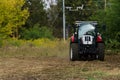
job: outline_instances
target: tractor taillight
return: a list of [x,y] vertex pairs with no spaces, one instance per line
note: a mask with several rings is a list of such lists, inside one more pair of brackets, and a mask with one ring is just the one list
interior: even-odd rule
[[97,36],[97,42],[102,42],[102,38],[99,34],[99,36]]
[[72,36],[71,39],[72,42],[76,41],[75,40],[74,36]]

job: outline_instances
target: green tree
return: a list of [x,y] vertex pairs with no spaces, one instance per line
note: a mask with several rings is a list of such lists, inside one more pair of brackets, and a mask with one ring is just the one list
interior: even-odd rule
[[[80,21],[85,20],[90,20],[89,17],[95,14],[97,9],[98,9],[99,6],[97,5],[98,3],[98,0],[73,0],[69,1],[71,0],[66,0],[65,5],[68,6],[72,7],[72,9],[76,9],[79,5],[80,6],[84,5],[83,10],[73,11],[66,10],[66,19],[68,23],[74,23],[74,21],[78,20],[82,20]],[[101,3],[101,5],[103,0],[101,0],[101,2],[99,2],[99,5]]]
[[[120,6],[119,8],[120,4],[120,1],[118,0],[110,0],[109,5],[110,3],[110,7],[107,9],[106,16],[106,20],[108,28],[108,33],[110,38],[114,39],[120,39],[120,22],[119,24],[120,18]],[[119,41],[120,41],[120,40],[117,40]]]
[[25,26],[29,28],[34,26],[36,24],[40,24],[40,26],[44,26],[47,25],[48,20],[47,22],[48,19],[47,18],[47,14],[45,8],[44,10],[45,5],[44,7],[44,2],[41,0],[26,0],[26,2],[24,6],[25,8],[26,6],[29,10],[30,14],[29,18],[28,18]]
[[25,2],[24,0],[0,0],[0,37],[5,37],[3,38],[10,36],[16,36],[14,35],[18,36],[17,32],[18,34],[18,28],[25,24],[26,19],[28,18],[29,14],[28,10],[24,8],[22,8]]
[[[47,15],[48,17],[45,7],[45,2],[44,4],[43,0],[26,0],[26,2],[24,6],[24,8],[28,8],[28,9],[30,13],[25,25],[24,24],[24,28],[21,28],[20,33],[21,34],[20,38],[23,39],[31,39],[46,38],[50,38],[49,35],[50,37],[52,33],[49,28],[48,24],[48,20]],[[45,27],[46,25],[47,27]],[[47,29],[48,28],[48,31]]]
[[53,35],[56,37],[61,38],[62,36],[62,30],[63,26],[62,28],[63,24],[62,26],[63,22],[62,19],[63,21],[62,17],[62,13],[63,15],[62,10],[62,0],[58,0],[58,1],[57,5],[50,5],[50,7],[47,11],[49,16],[49,21],[48,19],[50,27],[53,29]]

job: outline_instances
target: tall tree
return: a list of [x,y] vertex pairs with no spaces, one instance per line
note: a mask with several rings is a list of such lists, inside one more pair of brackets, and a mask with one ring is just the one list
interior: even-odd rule
[[26,2],[24,6],[24,7],[28,7],[30,14],[30,15],[26,23],[27,28],[28,27],[32,27],[36,24],[40,24],[40,26],[45,26],[47,23],[47,14],[45,9],[44,8],[44,4],[43,0],[26,0]]
[[58,0],[57,5],[50,4],[50,8],[47,10],[49,17],[49,24],[53,30],[53,34],[56,38],[57,37],[61,38],[62,36],[62,25],[63,27],[62,22],[63,24],[62,19],[62,0]]
[[25,24],[26,19],[28,18],[29,14],[28,10],[24,8],[25,9],[22,8],[25,2],[24,0],[0,0],[0,37],[6,37],[10,35],[13,36],[15,34],[16,36],[18,32],[18,28]]

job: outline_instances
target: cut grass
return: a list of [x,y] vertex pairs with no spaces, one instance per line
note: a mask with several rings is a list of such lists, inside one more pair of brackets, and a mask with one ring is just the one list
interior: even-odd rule
[[[115,59],[117,60],[112,62],[108,60],[104,62],[96,61],[79,61],[71,62],[66,59],[67,58],[55,57],[49,57],[45,56],[47,57],[43,57],[35,58],[37,57],[27,58],[28,57],[20,58],[0,58],[0,72],[1,74],[0,79],[5,80],[34,80],[38,79],[43,80],[119,80],[120,78],[120,68],[117,64],[118,61],[119,63],[119,57]],[[107,59],[111,58],[109,57],[111,56],[107,56]],[[5,75],[2,75],[3,74]]]

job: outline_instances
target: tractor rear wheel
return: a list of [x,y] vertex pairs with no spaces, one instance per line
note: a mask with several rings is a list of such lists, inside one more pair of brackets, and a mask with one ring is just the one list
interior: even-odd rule
[[69,57],[70,55],[70,61],[73,61],[78,60],[78,44],[76,43],[71,43],[70,46]]
[[105,53],[104,55],[105,51],[105,48],[104,43],[98,43],[98,58],[100,61],[104,61]]

